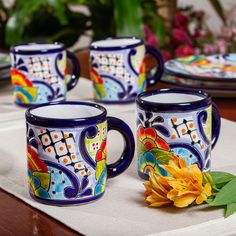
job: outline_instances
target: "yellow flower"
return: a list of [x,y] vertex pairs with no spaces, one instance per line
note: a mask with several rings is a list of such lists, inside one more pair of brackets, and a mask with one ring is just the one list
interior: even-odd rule
[[144,185],[146,189],[144,195],[146,199],[147,204],[152,207],[159,207],[171,204],[172,201],[167,198],[167,195],[170,190],[171,190],[171,186],[168,183],[168,181],[169,177],[157,176],[156,174],[152,173],[150,173],[150,177],[149,181],[145,182]]
[[[203,184],[203,174],[195,163],[194,165],[187,166],[185,159],[178,159],[170,160],[168,165],[161,165],[161,167],[167,171],[172,177],[157,176],[154,174],[150,176],[149,182],[145,182],[146,192],[146,197],[147,203],[151,206],[161,206],[165,204],[158,204],[157,201],[160,201],[160,198],[154,197],[153,188],[154,190],[161,185],[166,190],[162,192],[162,198],[166,199],[165,202],[172,203],[177,207],[185,207],[193,203],[200,204],[204,202],[208,197],[212,195],[210,182]],[[160,183],[166,183],[164,185]]]

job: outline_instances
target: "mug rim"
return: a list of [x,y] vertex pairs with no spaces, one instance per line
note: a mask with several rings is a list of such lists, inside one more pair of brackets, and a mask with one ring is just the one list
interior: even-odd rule
[[[42,54],[53,53],[60,52],[64,50],[65,50],[65,45],[63,43],[57,42],[50,43],[46,42],[30,42],[28,43],[22,43],[14,45],[10,47],[10,52],[15,54],[26,55]],[[18,46],[22,46],[39,45],[47,45],[45,44],[50,45],[56,45],[60,46],[59,48],[43,49],[31,50],[27,50],[17,49]]]
[[[181,89],[175,88],[170,88],[166,89],[160,89],[153,91],[144,92],[140,94],[136,97],[136,104],[141,108],[144,110],[158,112],[179,112],[192,111],[207,107],[207,106],[211,105],[211,97],[209,94],[202,90]],[[165,94],[167,93],[176,93],[194,95],[195,95],[203,98],[200,100],[188,102],[164,103],[158,102],[156,102],[146,101],[142,98],[159,94]]]
[[[105,107],[95,103],[84,102],[70,101],[62,101],[64,102],[58,101],[60,102],[54,102],[46,103],[34,106],[31,107],[26,110],[25,115],[26,121],[33,125],[51,128],[73,128],[78,126],[82,126],[96,124],[101,123],[106,120],[107,112],[105,108]],[[81,118],[52,118],[35,115],[30,112],[41,107],[54,106],[56,105],[80,105],[94,107],[100,110],[101,112],[100,114],[93,116]]]
[[[89,47],[90,50],[101,51],[108,51],[117,50],[128,49],[143,45],[144,45],[144,41],[142,39],[135,37],[109,37],[107,38],[96,40],[92,42],[91,43]],[[91,45],[94,43],[108,40],[112,40],[115,39],[135,39],[139,41],[139,42],[127,45],[119,46],[97,46]]]

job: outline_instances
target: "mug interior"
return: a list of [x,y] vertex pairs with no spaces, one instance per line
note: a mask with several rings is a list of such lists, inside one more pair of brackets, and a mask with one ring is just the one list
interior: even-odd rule
[[111,38],[112,39],[108,39],[96,41],[91,44],[92,47],[102,47],[100,48],[106,47],[104,48],[111,47],[115,47],[130,46],[141,42],[141,40],[136,38],[122,38],[118,39],[120,38],[115,39]]
[[59,104],[55,104],[53,105],[43,106],[36,108],[30,110],[31,115],[32,115],[44,118],[57,119],[77,119],[93,117],[100,115],[104,112],[104,111],[100,109],[95,106],[87,105],[79,105]]
[[54,43],[56,44],[44,43],[29,43],[31,44],[26,44],[18,45],[14,46],[14,48],[17,52],[18,50],[21,51],[41,51],[46,50],[44,51],[58,49],[62,48],[62,45],[58,44]]
[[170,93],[162,93],[153,95],[149,95],[144,97],[142,97],[142,100],[149,102],[156,103],[168,104],[179,103],[186,103],[200,101],[204,99],[205,97],[198,95],[193,94],[189,94],[177,93],[172,92]]

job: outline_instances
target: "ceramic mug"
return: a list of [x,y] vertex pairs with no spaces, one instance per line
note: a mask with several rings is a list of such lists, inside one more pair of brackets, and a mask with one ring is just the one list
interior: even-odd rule
[[[143,40],[136,38],[109,38],[107,39],[93,42],[90,46],[90,76],[93,83],[95,99],[100,102],[111,103],[119,103],[134,102],[136,95],[144,91],[149,87],[157,83],[163,72],[163,60],[159,51],[153,47],[149,46],[145,46]],[[153,55],[159,66],[155,73],[150,77],[146,79],[145,66],[145,54],[147,53]]]
[[211,97],[206,93],[202,91],[196,91],[181,89],[162,89],[154,92],[145,92],[139,95],[136,100],[137,106],[137,145],[138,167],[139,176],[147,180],[149,176],[149,172],[159,173],[163,175],[168,174],[159,165],[163,160],[173,154],[185,159],[188,164],[192,164],[197,163],[199,167],[202,171],[207,171],[210,169],[211,157],[211,150],[215,145],[218,139],[220,131],[220,116],[216,106],[211,100]]
[[[134,154],[134,138],[132,132],[126,123],[119,119],[112,117],[108,117],[105,108],[99,105],[85,102],[60,102],[54,103],[44,104],[29,108],[26,112],[27,138],[28,181],[30,194],[34,199],[43,203],[58,205],[79,204],[87,203],[95,200],[102,196],[105,189],[106,179],[117,176],[127,169],[131,162]],[[111,164],[106,164],[106,151],[107,131],[115,130],[121,133],[124,139],[125,147],[119,160]]]
[[[28,105],[46,103],[52,101],[66,100],[66,92],[74,88],[78,81],[80,74],[80,65],[75,55],[68,51],[66,51],[64,45],[60,43],[28,43],[26,44],[21,44],[13,46],[10,50],[11,62],[11,74],[13,89],[14,102],[19,105],[27,106]],[[68,82],[66,82],[66,67],[67,57],[72,61],[73,69],[73,74]]]

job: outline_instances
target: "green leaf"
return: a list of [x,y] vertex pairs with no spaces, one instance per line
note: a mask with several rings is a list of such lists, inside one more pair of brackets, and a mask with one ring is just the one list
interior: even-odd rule
[[153,149],[149,151],[153,154],[157,161],[161,163],[161,164],[165,164],[167,165],[172,158],[174,154],[168,151],[163,150],[156,148]]
[[155,0],[141,0],[141,5],[143,12],[143,20],[145,24],[149,26],[152,32],[158,39],[160,43],[160,46],[163,46],[165,43],[166,36],[168,32],[167,33],[168,30],[166,28],[164,19],[161,18],[157,13],[157,4]]
[[215,200],[212,198],[208,198],[208,199],[204,201],[208,204],[209,204]]
[[53,9],[53,12],[54,14],[58,19],[62,25],[66,25],[68,22],[65,12],[65,6],[63,2],[58,0],[49,0],[48,3]]
[[222,187],[229,182],[235,178],[236,178],[236,176],[226,172],[218,171],[213,171],[211,172],[207,172],[211,175],[213,182],[217,188],[221,188]]
[[225,212],[225,216],[226,218],[233,214],[235,211],[236,213],[236,202],[233,203],[229,204],[228,204]]
[[142,19],[142,11],[140,3],[140,0],[115,0],[113,1],[114,5],[114,16],[117,36],[135,36],[140,38],[144,38],[143,26]]
[[229,182],[217,193],[215,198],[214,201],[209,204],[209,205],[214,206],[219,206],[228,205],[228,204],[236,202],[236,178],[235,178]]

